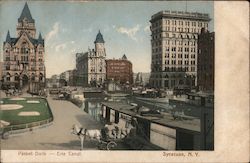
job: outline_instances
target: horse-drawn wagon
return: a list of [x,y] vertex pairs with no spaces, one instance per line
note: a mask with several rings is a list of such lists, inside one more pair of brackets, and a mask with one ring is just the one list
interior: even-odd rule
[[132,126],[125,128],[120,127],[116,124],[107,125],[107,124],[101,129],[86,129],[80,128],[76,125],[73,125],[72,132],[72,134],[74,134],[78,136],[81,142],[81,151],[83,148],[83,144],[86,138],[90,138],[92,140],[94,139],[98,141],[98,149],[105,150],[111,150],[115,148],[118,144],[123,142],[130,132],[130,131],[133,127]]

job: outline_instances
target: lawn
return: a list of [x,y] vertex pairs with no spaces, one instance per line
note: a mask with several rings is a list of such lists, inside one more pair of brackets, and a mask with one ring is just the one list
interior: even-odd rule
[[[46,120],[53,117],[49,106],[47,100],[43,98],[29,97],[25,97],[24,96],[25,100],[10,100],[10,98],[2,98],[1,101],[3,101],[3,104],[16,104],[21,105],[24,107],[23,108],[15,110],[0,110],[0,120],[2,120],[6,121],[10,123],[10,126],[14,125],[18,125],[23,124],[34,122],[45,120]],[[19,116],[18,114],[21,112],[29,112],[33,111],[38,112],[41,114],[38,116]],[[29,100],[39,101],[41,103],[27,103],[28,99]]]

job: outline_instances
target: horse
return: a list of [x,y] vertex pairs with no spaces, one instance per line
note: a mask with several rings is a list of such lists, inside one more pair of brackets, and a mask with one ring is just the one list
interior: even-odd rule
[[96,129],[86,129],[78,127],[75,123],[72,128],[72,129],[71,133],[75,135],[77,135],[81,142],[81,151],[83,148],[83,144],[86,138],[87,137],[91,139],[94,139],[98,141],[99,144],[101,141],[101,139],[102,135],[100,130]]

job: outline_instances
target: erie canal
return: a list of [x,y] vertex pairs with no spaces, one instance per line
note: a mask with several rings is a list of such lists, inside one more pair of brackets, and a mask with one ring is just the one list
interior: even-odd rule
[[129,97],[115,98],[109,97],[111,98],[88,98],[84,100],[82,105],[80,108],[87,113],[92,116],[95,120],[99,122],[100,120],[101,107],[101,103],[107,101],[115,101],[121,103],[131,104],[131,103],[139,105],[137,106],[142,106],[157,110],[161,112],[167,112],[169,113],[174,111],[179,112],[183,112],[185,115],[194,117],[199,118],[201,113],[201,109],[205,109],[200,106],[196,106],[180,103],[176,103],[172,104],[167,102],[157,102],[147,101],[135,98],[136,97]]

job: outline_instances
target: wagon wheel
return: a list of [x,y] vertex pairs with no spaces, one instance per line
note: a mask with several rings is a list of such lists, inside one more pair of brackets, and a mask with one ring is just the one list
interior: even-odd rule
[[3,132],[2,137],[4,139],[8,139],[10,135],[11,134],[7,131],[5,132]]
[[113,141],[112,141],[108,143],[107,146],[107,150],[110,150],[117,146],[117,144]]

